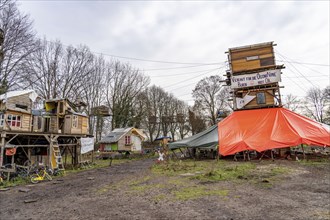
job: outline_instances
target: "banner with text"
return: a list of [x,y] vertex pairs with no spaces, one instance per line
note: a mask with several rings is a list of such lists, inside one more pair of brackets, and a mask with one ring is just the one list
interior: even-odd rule
[[281,81],[281,72],[278,68],[274,70],[269,70],[261,72],[248,74],[242,75],[232,76],[231,81],[231,88],[234,89],[241,88],[250,87],[269,84],[279,82]]
[[94,138],[82,138],[80,139],[81,143],[81,154],[83,154],[94,150]]

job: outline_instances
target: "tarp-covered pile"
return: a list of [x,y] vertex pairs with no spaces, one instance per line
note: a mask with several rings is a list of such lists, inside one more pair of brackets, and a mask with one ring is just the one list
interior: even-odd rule
[[288,147],[303,144],[330,147],[330,133],[329,126],[322,124],[283,108],[268,108],[266,109],[262,109],[239,111],[234,112],[229,116],[220,122],[218,123],[219,145],[219,153],[224,156],[247,150],[254,150],[260,152],[271,149]]
[[213,148],[215,149],[218,144],[218,136],[217,125],[213,125],[213,126],[204,131],[190,137],[169,144],[169,149],[174,149],[186,147],[191,148]]

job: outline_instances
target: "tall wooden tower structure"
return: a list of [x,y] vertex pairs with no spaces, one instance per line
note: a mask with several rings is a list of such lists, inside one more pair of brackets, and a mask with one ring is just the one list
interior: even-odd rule
[[226,79],[227,85],[231,86],[233,97],[234,110],[254,109],[258,108],[281,107],[282,105],[280,94],[280,87],[278,83],[281,81],[281,70],[285,67],[282,65],[276,65],[274,51],[273,47],[277,45],[272,42],[263,43],[239,47],[230,48],[228,52],[228,60],[230,69],[226,71],[227,81]]

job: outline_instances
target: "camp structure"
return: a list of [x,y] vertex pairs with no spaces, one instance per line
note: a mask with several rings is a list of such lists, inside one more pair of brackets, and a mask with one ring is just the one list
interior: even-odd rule
[[[88,116],[78,111],[82,107],[82,103],[74,104],[70,103],[67,99],[58,99],[46,100],[42,105],[41,109],[35,109],[41,104],[37,94],[32,90],[26,90],[22,91],[14,91],[5,93],[0,96],[0,166],[10,163],[12,168],[17,165],[32,164],[41,164],[46,165],[53,169],[64,169],[66,164],[75,166],[79,164],[83,154],[94,150],[93,140],[88,133]],[[0,170],[4,172],[9,172],[8,170]]]
[[142,142],[144,141],[145,137],[142,132],[135,128],[131,127],[127,128],[117,128],[112,131],[106,136],[101,139],[98,143],[99,143],[99,148],[100,152],[141,152],[142,148]]
[[169,149],[172,150],[184,148],[190,149],[193,155],[190,156],[194,156],[194,152],[196,152],[196,149],[203,150],[208,150],[211,152],[216,152],[217,147],[218,143],[218,125],[213,125],[204,131],[184,139],[175,142],[169,143]]
[[19,131],[30,132],[32,129],[32,121],[33,119],[32,114],[32,110],[33,104],[36,100],[38,96],[33,90],[25,90],[21,91],[16,91],[8,92],[0,96],[0,131]]
[[169,143],[169,148],[172,149],[182,148],[186,147],[191,148],[212,148],[216,149],[216,148],[218,144],[218,135],[217,131],[218,125],[214,125],[204,131],[184,139],[175,142]]
[[260,152],[268,150],[295,146],[303,144],[325,147],[330,147],[330,131],[329,126],[312,120],[284,108],[267,108],[265,109],[260,109],[240,111],[236,111],[226,118],[218,123],[219,149],[219,153],[224,156],[229,155],[248,150]]
[[88,116],[83,113],[78,111],[76,106],[67,99],[51,99],[45,101],[45,111],[43,115],[35,117],[35,120],[41,120],[41,123],[35,123],[35,125],[46,124],[40,128],[40,127],[34,126],[34,130],[39,130],[44,128],[46,132],[56,133],[73,134],[88,134]]

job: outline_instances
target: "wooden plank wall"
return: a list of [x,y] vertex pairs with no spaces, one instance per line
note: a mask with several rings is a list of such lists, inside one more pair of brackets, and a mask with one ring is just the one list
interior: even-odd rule
[[[235,50],[230,50],[230,56],[229,54],[232,71],[234,73],[253,70],[270,67],[275,65],[275,61],[272,44],[258,48],[247,49]],[[255,57],[255,59],[249,60],[247,59],[250,57]]]
[[[253,95],[256,96],[256,94],[260,92],[264,92],[265,94],[266,104],[258,104],[257,102],[257,98],[255,98],[244,107],[245,108],[250,108],[266,106],[270,106],[274,105],[275,101],[274,103],[274,97],[273,89],[265,91],[251,92],[250,91],[249,95]],[[247,94],[245,93],[242,95],[244,96]],[[272,93],[273,95],[271,95]]]
[[28,107],[27,110],[29,112],[31,112],[32,104],[32,102],[29,97],[29,94],[25,94],[23,95],[17,96],[9,98],[7,100],[6,104],[7,108],[16,108],[16,104],[23,105]]

